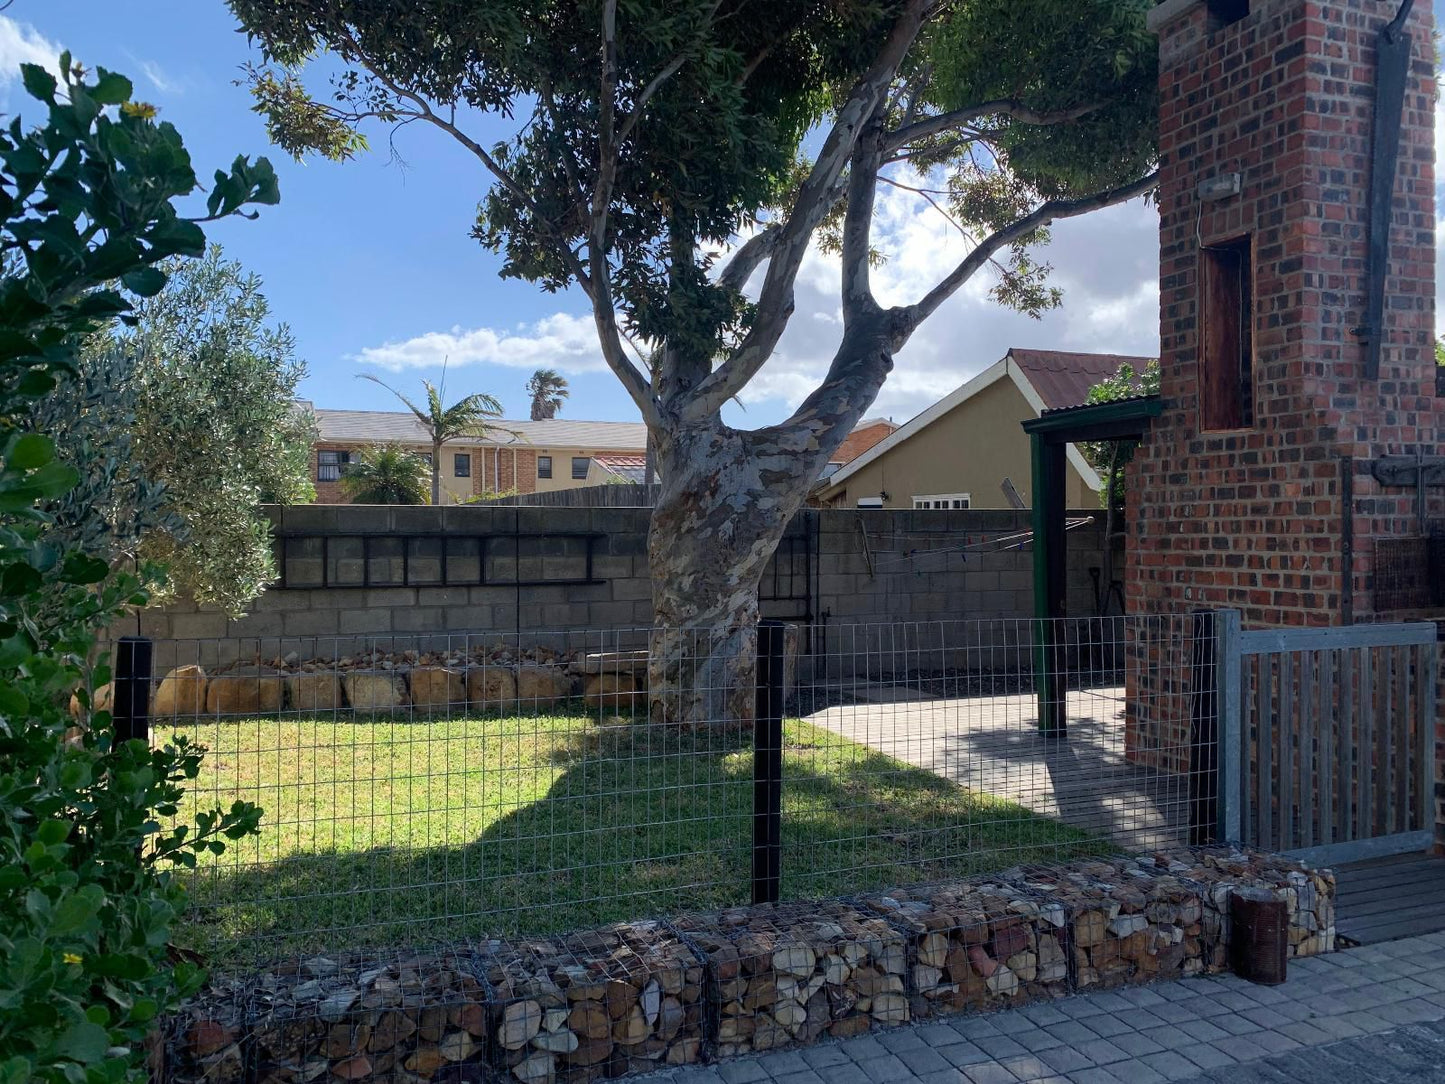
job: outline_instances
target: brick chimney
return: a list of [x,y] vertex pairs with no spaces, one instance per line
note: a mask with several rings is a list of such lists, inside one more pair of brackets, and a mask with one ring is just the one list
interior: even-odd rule
[[[1161,392],[1165,407],[1134,459],[1128,484],[1131,532],[1127,595],[1130,612],[1147,615],[1229,606],[1243,611],[1245,626],[1327,625],[1430,614],[1429,606],[1375,589],[1377,566],[1401,559],[1390,541],[1420,541],[1425,532],[1414,488],[1376,482],[1373,462],[1385,455],[1440,455],[1445,401],[1436,397],[1434,354],[1434,66],[1430,4],[1417,1],[1403,28],[1412,36],[1389,221],[1382,346],[1377,376],[1367,372],[1369,256],[1377,30],[1397,16],[1398,0],[1165,0],[1149,16],[1160,43],[1160,294]],[[1445,487],[1428,490],[1424,521],[1445,514]]]

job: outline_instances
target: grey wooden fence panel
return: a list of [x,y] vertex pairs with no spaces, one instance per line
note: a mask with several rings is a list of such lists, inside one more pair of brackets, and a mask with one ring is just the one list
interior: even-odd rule
[[1241,758],[1239,830],[1245,841],[1278,850],[1325,849],[1389,837],[1393,843],[1430,825],[1433,816],[1435,703],[1440,661],[1432,624],[1414,623],[1363,628],[1290,630],[1242,633],[1231,639],[1246,660],[1237,672],[1238,687],[1232,699],[1241,713],[1235,732]]
[[1370,826],[1373,821],[1376,784],[1376,756],[1374,736],[1376,707],[1374,691],[1375,659],[1373,652],[1364,652],[1358,655],[1361,667],[1361,679],[1359,699],[1359,748],[1361,752],[1359,792],[1357,798],[1356,838],[1364,838],[1370,834]]
[[1274,825],[1273,804],[1276,791],[1272,784],[1275,774],[1274,735],[1273,688],[1277,656],[1261,655],[1258,661],[1258,680],[1256,700],[1256,722],[1259,746],[1259,772],[1256,782],[1259,829],[1258,842],[1264,846],[1272,846],[1274,839]]
[[1316,699],[1316,654],[1310,650],[1299,654],[1300,692],[1298,700],[1299,717],[1293,721],[1298,744],[1297,752],[1299,768],[1299,841],[1296,846],[1310,847],[1314,845],[1314,804],[1308,797],[1316,793],[1315,753],[1319,718]]
[[1279,817],[1278,850],[1287,850],[1295,845],[1294,782],[1297,772],[1293,654],[1286,652],[1279,656],[1279,703],[1277,732],[1279,736]]
[[1334,660],[1337,652],[1327,651],[1320,654],[1318,672],[1318,744],[1317,748],[1319,775],[1318,839],[1321,844],[1338,842],[1334,821],[1334,797],[1340,770],[1333,753],[1334,747],[1333,735],[1340,722],[1332,706],[1336,703],[1334,687]]

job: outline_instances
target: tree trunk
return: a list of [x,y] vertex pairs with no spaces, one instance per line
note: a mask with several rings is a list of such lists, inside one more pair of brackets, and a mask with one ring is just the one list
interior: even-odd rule
[[747,725],[754,717],[759,580],[788,523],[807,493],[809,465],[773,470],[772,457],[758,452],[752,434],[733,431],[719,422],[687,433],[663,435],[655,447],[662,483],[650,523],[649,552],[656,626],[652,634],[649,678],[651,715],[654,721]]
[[440,459],[442,444],[434,441],[432,447],[431,476],[431,504],[437,507],[440,503],[440,492],[441,488],[440,477],[441,466]]

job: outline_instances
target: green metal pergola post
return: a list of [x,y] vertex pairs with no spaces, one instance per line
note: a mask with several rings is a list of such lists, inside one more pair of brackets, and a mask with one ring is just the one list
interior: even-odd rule
[[1066,697],[1067,677],[1063,618],[1067,617],[1066,492],[1067,449],[1071,442],[1142,439],[1150,420],[1162,412],[1162,402],[1157,395],[1050,411],[1022,424],[1031,441],[1032,469],[1032,513],[1034,544],[1034,678],[1040,732],[1063,738],[1067,729]]
[[1066,445],[1051,441],[1046,434],[1032,433],[1033,498],[1035,652],[1034,667],[1039,731],[1050,736],[1064,736],[1067,728],[1062,619],[1066,614],[1065,464]]

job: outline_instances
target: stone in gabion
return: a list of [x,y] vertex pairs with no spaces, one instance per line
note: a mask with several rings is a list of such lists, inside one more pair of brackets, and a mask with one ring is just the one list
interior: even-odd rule
[[202,1081],[234,1084],[251,1078],[245,1061],[254,1063],[254,1079],[265,1084],[301,1084],[347,1080],[481,1080],[484,1074],[488,989],[466,953],[435,953],[401,957],[383,965],[365,957],[322,956],[290,961],[245,980],[218,979],[174,1021],[166,1058],[166,1080],[179,1084]]
[[494,943],[483,964],[495,997],[491,1035],[494,1067],[502,1076],[531,1084],[554,1081],[569,1084],[694,1063],[702,1056],[704,967],[690,948],[660,923],[631,923],[557,939]]
[[940,1013],[998,1008],[1036,998],[1061,996],[1067,992],[1068,964],[1063,941],[1062,912],[1014,882],[994,874],[986,881],[945,883],[867,895],[861,902],[907,932],[909,990],[912,1013],[916,1019]]
[[709,978],[715,985],[717,1055],[725,1056],[815,1041],[825,1035],[842,1038],[863,1033],[876,1024],[899,1024],[911,1019],[906,992],[906,954],[903,937],[884,920],[840,901],[735,908],[682,918],[675,925],[707,957]]

